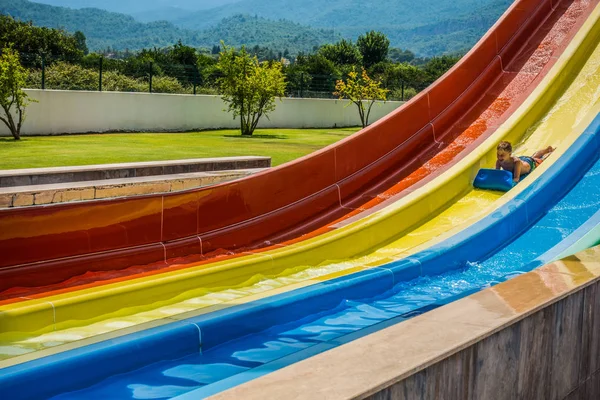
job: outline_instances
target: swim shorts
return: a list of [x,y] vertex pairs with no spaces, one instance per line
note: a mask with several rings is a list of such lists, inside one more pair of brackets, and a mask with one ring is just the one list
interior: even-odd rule
[[525,156],[520,156],[519,159],[526,162],[530,165],[530,172],[533,172],[535,168],[541,164],[542,160],[536,158]]

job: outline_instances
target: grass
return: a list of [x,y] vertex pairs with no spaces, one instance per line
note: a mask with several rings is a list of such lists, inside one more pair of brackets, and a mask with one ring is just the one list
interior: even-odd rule
[[224,130],[183,133],[139,133],[91,134],[33,137],[23,137],[21,141],[15,141],[11,138],[0,138],[0,169],[12,169],[130,162],[153,161],[179,159],[251,155],[272,157],[272,165],[276,166],[308,154],[339,140],[357,131],[360,128],[347,128],[343,129],[257,129],[252,137],[243,137],[236,130]]

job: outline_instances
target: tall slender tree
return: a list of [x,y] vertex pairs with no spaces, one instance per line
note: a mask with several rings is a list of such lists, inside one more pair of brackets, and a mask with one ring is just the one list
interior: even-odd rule
[[0,120],[8,127],[12,135],[15,140],[20,140],[22,124],[25,122],[25,109],[30,101],[27,95],[22,89],[25,84],[27,76],[27,72],[20,62],[18,53],[11,48],[3,48],[0,55],[0,104],[3,112],[0,116]]

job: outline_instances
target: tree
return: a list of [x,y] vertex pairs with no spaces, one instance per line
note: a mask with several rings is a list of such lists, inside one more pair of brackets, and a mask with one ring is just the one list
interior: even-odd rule
[[233,113],[233,117],[240,117],[241,134],[245,136],[251,136],[256,128],[260,118],[275,109],[275,96],[283,96],[286,84],[281,62],[277,61],[259,63],[257,56],[251,56],[244,47],[238,52],[234,48],[223,45],[223,49],[220,55],[218,66],[223,76],[218,80],[224,101],[228,104],[228,111]]
[[398,63],[408,62],[412,61],[415,57],[414,53],[413,53],[409,50],[404,50],[397,48],[390,48],[389,51],[389,57],[391,61]]
[[196,50],[192,47],[184,45],[180,39],[173,47],[169,54],[172,62],[185,65],[196,65],[198,58]]
[[82,57],[83,53],[77,46],[77,42],[74,37],[62,30],[34,26],[29,23],[14,20],[11,16],[0,15],[0,48],[11,47],[21,54],[21,62],[26,67],[41,66],[41,60],[40,55],[45,54],[47,64],[59,60],[74,62],[78,62]]
[[425,71],[413,65],[406,63],[401,63],[399,64],[394,64],[388,71],[388,79],[393,82],[403,83],[407,87],[412,87],[418,90],[424,89],[428,84],[428,77]]
[[357,106],[363,129],[367,126],[372,107],[376,100],[381,100],[385,101],[389,90],[381,88],[381,82],[370,79],[364,67],[360,76],[354,68],[348,75],[347,81],[338,80],[336,84],[336,92],[333,93],[341,99],[350,99],[349,105],[353,103]]
[[362,61],[362,56],[356,45],[350,41],[343,39],[334,44],[326,44],[319,49],[319,53],[329,60],[338,65],[359,65]]
[[81,51],[84,55],[88,55],[89,51],[88,47],[86,43],[86,37],[83,32],[79,31],[76,31],[73,36],[76,42],[76,48]]
[[363,59],[363,64],[366,68],[383,61],[387,58],[389,50],[390,41],[382,32],[371,31],[358,37],[357,45]]
[[27,72],[20,62],[19,56],[17,52],[11,48],[4,48],[0,57],[0,104],[4,112],[0,120],[6,124],[15,140],[20,140],[20,134],[22,125],[25,120],[25,109],[29,102],[28,95],[21,89],[24,87],[27,77]]
[[443,55],[443,56],[431,58],[423,67],[424,72],[427,74],[428,84],[432,83],[440,77],[445,73],[455,64],[459,61],[461,57],[456,55]]

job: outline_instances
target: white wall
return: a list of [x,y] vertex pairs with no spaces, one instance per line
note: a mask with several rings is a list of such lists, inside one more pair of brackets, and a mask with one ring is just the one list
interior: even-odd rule
[[[39,90],[26,90],[30,97],[39,101],[27,107],[27,119],[22,128],[22,135],[34,135],[116,131],[181,131],[201,129],[228,128],[238,128],[240,124],[225,111],[226,107],[219,96],[199,95],[181,95],[134,93]],[[267,128],[323,128],[361,125],[355,105],[346,106],[348,101],[317,99],[286,99],[276,100],[276,110],[269,115],[269,119],[262,117],[258,127]],[[379,105],[374,105],[369,122],[373,122],[400,106],[402,102],[387,102]],[[7,135],[9,130],[2,124],[0,134]]]

